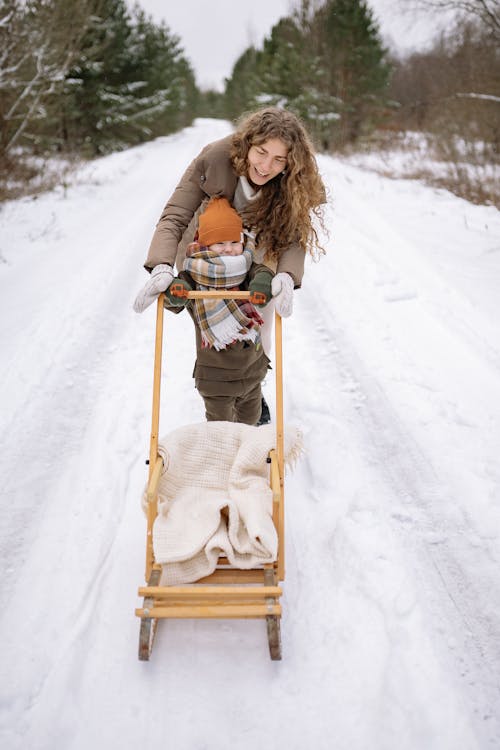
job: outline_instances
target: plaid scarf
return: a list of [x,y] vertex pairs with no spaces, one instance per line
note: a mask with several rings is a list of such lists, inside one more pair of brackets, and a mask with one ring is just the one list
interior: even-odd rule
[[[203,347],[222,350],[234,342],[247,340],[257,344],[260,340],[259,328],[263,321],[255,308],[247,300],[197,299],[192,301],[195,323],[199,326]],[[244,280],[253,261],[252,252],[246,248],[240,256],[222,256],[204,247],[184,260],[184,270],[188,272],[195,282],[198,290],[219,289],[235,290]]]

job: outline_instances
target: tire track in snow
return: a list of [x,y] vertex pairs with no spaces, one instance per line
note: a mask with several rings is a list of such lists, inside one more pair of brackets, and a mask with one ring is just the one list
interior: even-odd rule
[[[436,651],[458,692],[462,694],[478,735],[487,743],[499,741],[498,710],[498,673],[500,665],[500,632],[497,601],[491,601],[491,592],[496,589],[497,565],[491,550],[476,548],[476,534],[462,508],[456,504],[445,479],[441,477],[428,451],[415,438],[408,417],[401,417],[386,386],[374,372],[368,372],[363,354],[335,317],[328,329],[323,322],[328,303],[327,292],[307,293],[307,283],[296,316],[303,337],[311,338],[311,359],[315,350],[322,352],[316,377],[322,382],[331,372],[330,387],[351,395],[352,407],[348,420],[357,440],[357,448],[379,474],[387,493],[376,499],[390,533],[397,537],[420,593],[420,602],[429,615],[429,634],[436,645]],[[355,325],[364,325],[361,314]],[[308,409],[307,397],[302,404]],[[369,224],[363,230],[369,234]]]
[[[449,660],[462,680],[458,683],[467,695],[467,702],[475,716],[479,733],[489,740],[500,741],[500,730],[496,718],[491,728],[483,720],[498,716],[498,673],[500,666],[500,629],[496,606],[491,607],[490,593],[496,586],[497,567],[485,550],[474,549],[474,564],[468,571],[462,562],[467,558],[474,534],[464,515],[454,512],[454,498],[443,485],[432,462],[401,422],[384,393],[378,386],[366,399],[364,421],[376,451],[375,455],[395,496],[403,501],[399,511],[390,515],[396,522],[396,528],[406,545],[418,558],[413,571],[419,579],[432,615],[434,634],[441,641],[447,635],[448,644],[454,644],[448,653]],[[482,577],[478,577],[477,560],[483,556]],[[437,511],[444,506],[443,516]]]
[[[420,468],[407,451],[409,460],[399,461],[392,441],[396,441],[404,455],[409,441],[398,435],[393,409],[378,405],[378,391],[362,368],[352,367],[357,358],[337,324],[328,329],[319,322],[321,302],[304,289],[296,313],[296,325],[287,336],[288,361],[293,373],[286,383],[286,412],[303,411],[308,449],[307,468],[291,479],[287,505],[287,537],[289,578],[296,583],[291,597],[301,599],[306,631],[309,611],[315,614],[308,627],[314,631],[314,622],[322,621],[331,659],[339,670],[346,655],[331,644],[351,642],[356,627],[360,628],[358,648],[368,648],[377,626],[388,632],[375,638],[379,648],[386,639],[386,652],[365,655],[366,664],[372,675],[374,695],[395,723],[406,713],[404,706],[392,706],[388,686],[384,684],[384,672],[394,672],[393,661],[402,663],[398,690],[415,691],[415,706],[421,701],[416,673],[411,676],[403,669],[414,670],[410,657],[413,648],[421,646],[423,663],[439,672],[431,677],[453,687],[448,699],[473,709],[462,714],[466,724],[472,721],[475,707],[491,705],[492,694],[463,698],[462,688],[454,690],[464,666],[441,659],[441,650],[447,650],[449,640],[437,628],[455,636],[467,629],[462,618],[457,624],[454,610],[443,615],[442,597],[443,585],[425,548],[411,538],[418,525],[423,536],[430,526],[427,519],[401,501],[400,488],[402,484],[408,496],[408,478],[412,478],[416,497],[423,486],[437,494],[438,482],[422,479],[420,484],[414,479]],[[366,423],[367,411],[373,409],[388,428],[376,448],[373,443],[374,435]],[[300,493],[304,473],[312,478],[312,491],[319,500],[313,505]],[[471,656],[468,668],[482,687],[490,678]],[[322,410],[316,409],[318,396],[326,392],[319,384],[327,381],[329,397]],[[414,646],[401,648],[397,634],[404,628]],[[329,455],[314,433],[332,436]],[[447,747],[445,726],[442,737],[435,727],[436,748]],[[420,719],[422,727],[434,720],[426,705]],[[314,375],[307,370],[317,350],[323,352],[314,364]],[[293,358],[294,341],[300,339],[300,358]],[[384,462],[394,463],[394,477],[386,474]],[[476,748],[475,742],[464,738],[464,748]],[[462,653],[461,644],[456,637],[457,654]],[[405,720],[409,726],[413,720],[409,712]],[[430,608],[432,612],[431,625],[426,620]],[[476,734],[486,731],[480,726]]]

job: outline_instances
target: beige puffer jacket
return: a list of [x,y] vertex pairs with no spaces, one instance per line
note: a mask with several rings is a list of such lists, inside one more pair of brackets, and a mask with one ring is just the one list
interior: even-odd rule
[[[156,227],[145,263],[145,268],[149,271],[157,265],[164,263],[175,264],[179,272],[183,267],[186,247],[194,238],[199,216],[209,199],[213,197],[226,197],[232,204],[238,181],[230,160],[231,135],[206,146],[188,167],[177,187],[164,208]],[[282,254],[277,262],[262,260],[274,272],[286,272],[292,277],[296,288],[300,287],[304,271],[305,252],[297,241],[291,244]]]

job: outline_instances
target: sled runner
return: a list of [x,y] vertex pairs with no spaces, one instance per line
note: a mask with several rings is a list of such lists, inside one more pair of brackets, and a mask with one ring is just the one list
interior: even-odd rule
[[[277,555],[274,561],[250,568],[237,568],[225,557],[219,557],[215,571],[188,585],[160,585],[163,566],[155,560],[153,541],[153,527],[158,515],[159,484],[163,473],[168,482],[168,468],[166,473],[159,445],[160,388],[162,357],[164,300],[166,294],[160,294],[157,307],[153,389],[152,420],[149,460],[149,478],[146,491],[147,505],[147,520],[145,586],[139,587],[139,596],[143,598],[143,605],[134,612],[140,618],[139,659],[147,661],[152,651],[156,629],[160,620],[198,618],[265,619],[271,660],[280,660],[282,656],[280,626],[281,611],[280,598],[282,590],[278,584],[284,580],[284,449],[282,366],[282,321],[280,315],[275,314],[276,439],[264,460],[265,480],[272,493],[272,520],[278,538]],[[194,291],[188,294],[188,298],[249,299],[249,292],[224,290],[207,292]],[[261,430],[265,428],[251,426],[250,430]]]

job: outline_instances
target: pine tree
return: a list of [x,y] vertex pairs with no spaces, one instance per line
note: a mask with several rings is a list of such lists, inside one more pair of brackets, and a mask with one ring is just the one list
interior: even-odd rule
[[175,130],[191,122],[196,106],[197,92],[193,71],[183,55],[178,38],[170,33],[166,25],[156,26],[137,5],[130,14],[123,0],[104,0],[102,12],[86,35],[78,63],[67,77],[64,113],[61,119],[61,129],[66,145],[86,149],[89,154],[102,153],[122,148]]
[[373,125],[385,101],[385,92],[390,71],[386,58],[387,53],[382,44],[373,14],[365,0],[329,0],[314,14],[313,25],[318,40],[327,91],[340,105],[340,117],[334,136],[341,144],[355,141],[362,133]]
[[132,119],[133,124],[141,130],[141,136],[150,137],[172,132],[190,123],[197,105],[199,94],[192,69],[182,51],[179,38],[171,33],[165,24],[155,25],[152,21],[137,5],[132,14],[131,36],[129,42],[129,56],[131,63],[130,79],[133,83],[136,99],[137,110]]
[[261,89],[261,85],[258,73],[258,61],[261,54],[252,45],[239,57],[234,66],[230,78],[226,80],[225,95],[225,106],[228,117],[235,118],[239,116],[244,112],[253,109],[257,106]]
[[226,95],[230,114],[234,116],[244,110],[268,103],[287,107],[298,113],[307,125],[318,145],[326,149],[353,141],[375,124],[385,101],[385,89],[389,73],[385,50],[382,45],[372,14],[364,0],[329,0],[319,3],[303,0],[291,17],[282,18],[273,28],[269,37],[265,39],[262,50],[248,49],[239,59],[226,86]]
[[314,37],[315,28],[311,25],[308,3],[303,9],[296,12],[294,16],[282,19],[273,27],[270,37],[264,40],[264,44],[259,73],[262,87],[266,92],[265,99],[270,103],[286,107],[294,111],[306,122],[311,133],[319,145],[325,145],[324,137],[331,127],[331,122],[339,118],[337,100],[330,95],[325,77],[325,69],[322,58],[318,53],[318,44]]

